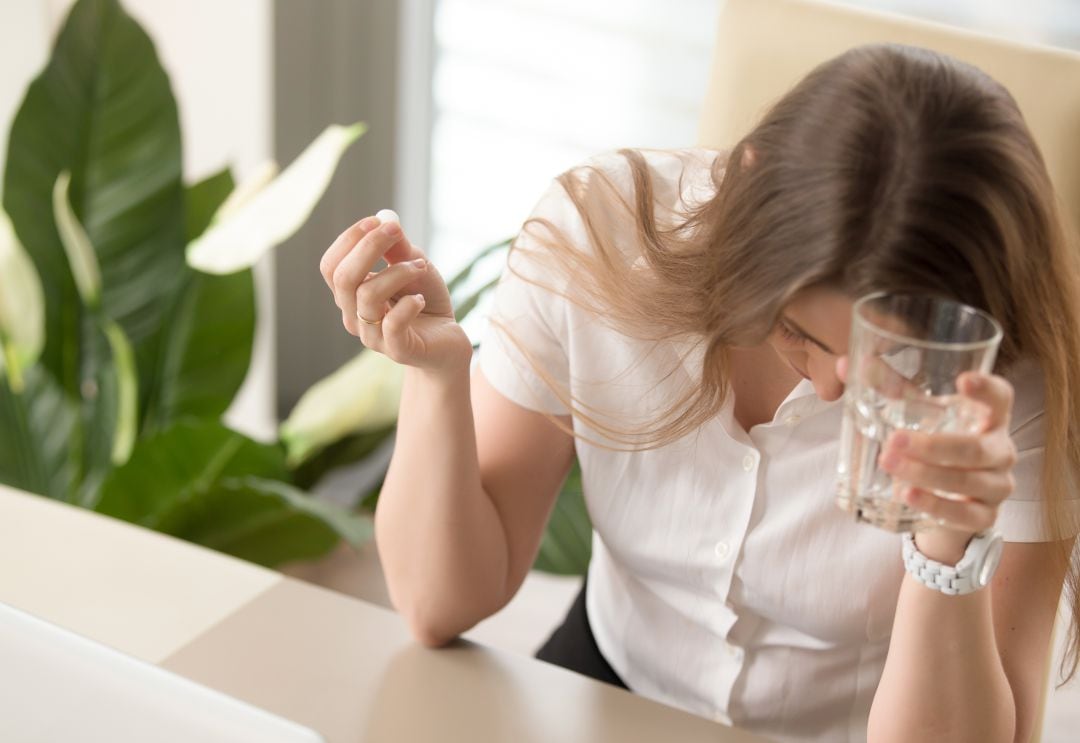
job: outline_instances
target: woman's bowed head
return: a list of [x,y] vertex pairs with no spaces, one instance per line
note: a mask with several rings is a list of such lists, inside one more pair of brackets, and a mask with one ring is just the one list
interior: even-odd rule
[[[745,724],[783,737],[800,724],[847,731],[828,709],[864,709],[863,692],[874,694],[870,739],[964,739],[1021,740],[1033,728],[1050,630],[1064,576],[1073,613],[1068,675],[1075,671],[1080,627],[1080,563],[1068,563],[1074,536],[1069,492],[1080,466],[1080,274],[1042,157],[1011,94],[976,68],[932,51],[896,45],[858,47],[815,68],[727,152],[681,151],[660,157],[627,149],[562,174],[514,243],[479,366],[470,379],[471,344],[455,320],[445,283],[397,224],[369,217],[348,228],[324,255],[321,268],[348,330],[371,348],[409,366],[393,461],[380,499],[375,529],[392,599],[422,641],[440,645],[505,605],[528,573],[556,495],[578,449],[602,562],[589,570],[590,617],[602,650],[630,686],[688,709],[708,709],[712,675],[666,666],[674,655],[623,646],[627,615],[642,632],[707,638],[716,617],[693,614],[703,605],[769,626],[788,621],[779,637],[792,637],[812,619],[823,634],[841,633],[842,616],[807,604],[798,618],[783,614],[801,597],[796,587],[765,609],[753,602],[772,595],[786,568],[754,565],[750,537],[761,554],[781,554],[805,534],[786,508],[816,509],[820,483],[790,482],[807,493],[769,493],[767,477],[739,490],[699,459],[678,460],[679,444],[726,412],[742,430],[721,438],[750,473],[759,459],[742,455],[749,431],[770,423],[795,388],[808,380],[820,401],[836,401],[844,391],[853,302],[872,292],[932,294],[987,311],[1004,332],[993,374],[964,374],[957,390],[987,412],[976,433],[897,432],[886,442],[879,465],[909,484],[907,502],[945,524],[915,537],[924,555],[953,565],[973,535],[993,525],[1014,493],[1041,504],[1041,523],[1026,526],[1034,536],[1009,540],[992,589],[958,597],[941,596],[907,580],[900,587],[887,655],[876,687],[861,685],[865,673],[823,650],[801,654],[821,702],[786,702],[783,721],[752,706],[751,698],[778,699],[786,673],[749,647],[745,695],[718,704]],[[722,489],[729,508],[752,499],[756,518],[738,538],[742,581],[761,580],[738,595],[693,594],[665,570],[688,559],[701,533],[649,532],[658,517],[704,530],[717,526],[678,512],[680,502],[709,502],[710,489]],[[648,395],[619,398],[631,409],[658,389],[670,394],[648,421],[621,422],[601,409],[615,388],[580,382],[631,350],[645,350],[625,374],[646,374],[652,348],[690,348],[678,361],[692,365],[691,383],[677,387],[674,373],[649,378]],[[692,498],[656,505],[668,493],[605,493],[605,481],[631,488],[625,451],[662,451],[667,459],[634,460],[638,480],[653,460],[696,473],[679,487],[713,484]],[[817,581],[844,580],[871,562],[824,537],[835,553]],[[812,452],[813,437],[793,437],[768,456],[772,478]],[[1041,472],[1019,475],[1014,413],[1025,398],[1024,455],[1041,458]],[[705,642],[680,656],[730,664]],[[682,197],[697,171],[707,198]]]

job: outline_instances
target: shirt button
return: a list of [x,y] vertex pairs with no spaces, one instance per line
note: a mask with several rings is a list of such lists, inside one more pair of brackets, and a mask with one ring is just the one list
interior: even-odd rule
[[722,562],[726,560],[730,552],[730,548],[727,542],[723,541],[718,541],[714,547],[714,553],[717,559]]
[[755,465],[755,459],[753,455],[747,454],[743,459],[743,467],[746,472],[749,472],[753,470]]
[[792,415],[787,417],[784,421],[785,425],[792,427],[799,423],[802,417],[798,415]]

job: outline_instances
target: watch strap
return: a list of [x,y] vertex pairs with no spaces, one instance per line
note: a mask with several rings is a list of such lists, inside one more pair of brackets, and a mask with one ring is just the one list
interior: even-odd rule
[[[912,532],[902,534],[903,542],[902,553],[905,570],[918,581],[927,587],[947,595],[965,595],[978,590],[971,567],[962,571],[956,566],[949,566],[925,556],[918,550]],[[965,561],[961,558],[960,565]]]

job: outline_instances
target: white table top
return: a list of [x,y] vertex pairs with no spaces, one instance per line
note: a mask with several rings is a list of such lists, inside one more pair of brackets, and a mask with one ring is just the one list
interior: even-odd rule
[[178,540],[49,500],[0,486],[0,601],[318,730],[332,743],[351,741],[502,741],[614,742],[672,740],[723,743],[762,743],[762,739],[656,703],[542,662],[462,641],[436,651],[415,644],[402,621],[392,612]]
[[113,519],[38,496],[32,496],[0,485],[0,600],[146,661],[158,663],[261,593],[285,579],[279,573]]

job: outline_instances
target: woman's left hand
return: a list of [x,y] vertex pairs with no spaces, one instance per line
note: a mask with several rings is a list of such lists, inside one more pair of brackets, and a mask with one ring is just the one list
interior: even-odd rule
[[[1015,483],[1012,471],[1018,455],[1008,432],[1014,393],[1011,383],[999,376],[967,372],[958,379],[958,392],[986,410],[984,423],[979,433],[928,433],[913,431],[894,431],[886,441],[879,460],[881,467],[899,481],[898,496],[915,509],[937,519],[940,526],[918,533],[916,539],[919,549],[928,557],[946,564],[955,564],[962,556],[972,536],[993,526],[1001,503],[1013,493]],[[934,494],[934,490],[948,493],[949,497]]]

